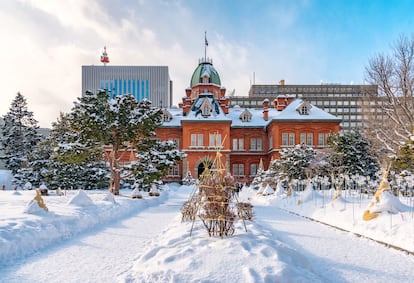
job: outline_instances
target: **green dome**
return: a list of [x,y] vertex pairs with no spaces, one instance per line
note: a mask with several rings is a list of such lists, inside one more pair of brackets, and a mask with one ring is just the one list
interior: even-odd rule
[[217,71],[213,66],[211,60],[208,60],[202,59],[197,67],[194,72],[191,79],[190,86],[191,88],[196,85],[202,83],[203,83],[203,77],[207,76],[208,80],[208,83],[213,84],[215,84],[221,86],[221,82],[220,77]]

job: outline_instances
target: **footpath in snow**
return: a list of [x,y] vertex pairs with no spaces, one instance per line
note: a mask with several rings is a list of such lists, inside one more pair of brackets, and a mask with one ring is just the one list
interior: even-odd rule
[[[349,233],[334,229],[281,210],[275,203],[247,189],[243,197],[250,199],[254,205],[255,222],[247,222],[247,233],[241,222],[237,222],[235,235],[225,238],[209,237],[200,220],[195,221],[191,237],[192,222],[181,223],[181,207],[193,188],[184,186],[170,185],[169,189],[161,193],[161,197],[138,200],[116,196],[115,202],[107,201],[105,192],[86,192],[93,202],[86,206],[68,205],[68,197],[46,196],[45,201],[49,208],[49,213],[31,214],[22,213],[28,200],[27,192],[14,193],[10,191],[0,192],[0,206],[6,211],[0,218],[0,282],[195,282],[409,282],[414,276],[414,257]],[[30,250],[24,253],[20,246]],[[39,240],[48,244],[40,246]]]

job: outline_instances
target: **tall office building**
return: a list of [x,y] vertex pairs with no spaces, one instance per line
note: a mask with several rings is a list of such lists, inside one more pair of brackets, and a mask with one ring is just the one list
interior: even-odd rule
[[164,106],[168,107],[172,105],[172,81],[170,80],[168,66],[95,66],[82,66],[82,94],[88,90],[95,92],[100,89],[104,89],[108,91],[111,97],[124,94],[131,94],[139,101],[146,99],[152,101],[152,106]]

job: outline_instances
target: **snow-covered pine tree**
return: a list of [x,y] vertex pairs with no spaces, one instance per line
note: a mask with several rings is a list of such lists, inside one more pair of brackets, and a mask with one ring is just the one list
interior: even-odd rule
[[108,186],[109,182],[108,177],[109,173],[102,156],[102,152],[91,145],[85,144],[80,141],[77,133],[72,130],[70,116],[66,114],[61,113],[56,122],[52,123],[52,129],[50,133],[51,146],[53,149],[50,159],[49,170],[53,172],[48,180],[51,186],[55,188],[61,187],[62,188],[75,189],[79,188],[86,189],[100,189]]
[[[371,150],[370,142],[362,136],[360,132],[356,130],[350,132],[333,134],[329,136],[328,141],[329,146],[337,153],[341,153],[342,163],[345,171],[350,175],[354,175],[358,174],[364,176],[369,176],[375,179],[375,175],[379,168],[379,164],[376,158],[373,154]],[[338,166],[337,160],[333,159],[331,166],[333,167]]]
[[37,144],[32,153],[29,154],[28,158],[27,167],[19,169],[17,173],[14,175],[15,185],[22,187],[29,181],[36,189],[43,183],[48,183],[53,173],[50,170],[50,165],[51,161],[50,158],[52,153],[51,144],[50,138],[47,138]]
[[[155,129],[162,124],[162,110],[152,107],[150,101],[144,100],[138,103],[132,95],[126,95],[116,96],[110,99],[106,91],[99,91],[95,94],[88,91],[75,103],[71,113],[71,125],[73,129],[80,136],[80,141],[101,150],[102,152],[107,153],[104,147],[109,145],[112,148],[106,158],[109,164],[109,169],[111,178],[110,183],[110,191],[115,194],[119,194],[120,185],[122,176],[127,175],[123,166],[120,161],[124,154],[128,154],[134,149],[135,145],[142,145],[141,140],[155,135]],[[150,170],[155,172],[155,168]]]
[[275,164],[278,168],[274,169],[280,171],[288,180],[297,179],[306,179],[307,168],[309,167],[316,155],[315,150],[311,147],[304,144],[300,144],[292,147],[283,148],[280,152],[280,160]]
[[25,97],[20,93],[18,93],[12,102],[8,113],[3,116],[4,123],[1,129],[2,133],[1,145],[6,159],[6,167],[14,174],[16,174],[18,170],[27,166],[28,158],[29,155],[41,139],[41,135],[37,131],[38,127],[38,123],[33,116],[33,112],[29,111],[27,107],[27,103]]
[[257,170],[256,174],[253,180],[252,179],[251,188],[258,190],[262,183],[265,181],[266,177],[266,172],[260,165]]
[[176,162],[180,160],[184,157],[184,153],[178,150],[176,144],[172,141],[160,141],[148,138],[140,138],[138,143],[135,144],[137,150],[136,161],[131,162],[130,169],[134,173],[128,177],[136,184],[138,184],[143,188],[148,188],[152,182],[160,180],[172,166],[176,165]]

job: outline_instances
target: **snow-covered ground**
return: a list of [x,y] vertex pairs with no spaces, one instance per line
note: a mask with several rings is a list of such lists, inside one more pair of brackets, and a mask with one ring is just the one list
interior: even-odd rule
[[363,221],[362,216],[371,199],[357,196],[345,195],[332,202],[332,192],[306,191],[289,197],[276,193],[266,196],[260,195],[247,187],[240,193],[239,200],[250,200],[254,206],[254,222],[246,221],[247,233],[242,222],[237,222],[235,234],[225,238],[209,237],[200,220],[196,220],[193,227],[191,222],[181,222],[181,206],[195,188],[171,183],[164,187],[160,197],[150,197],[144,194],[144,199],[129,199],[130,191],[122,191],[120,196],[113,198],[105,191],[67,191],[63,197],[53,193],[43,198],[49,212],[41,210],[30,204],[35,195],[34,191],[0,191],[0,282],[410,282],[414,276],[414,256],[385,246],[352,233],[339,230],[291,213],[293,212],[413,251],[413,221],[412,208],[407,199],[401,212],[390,214],[384,211],[376,218],[370,221]]

